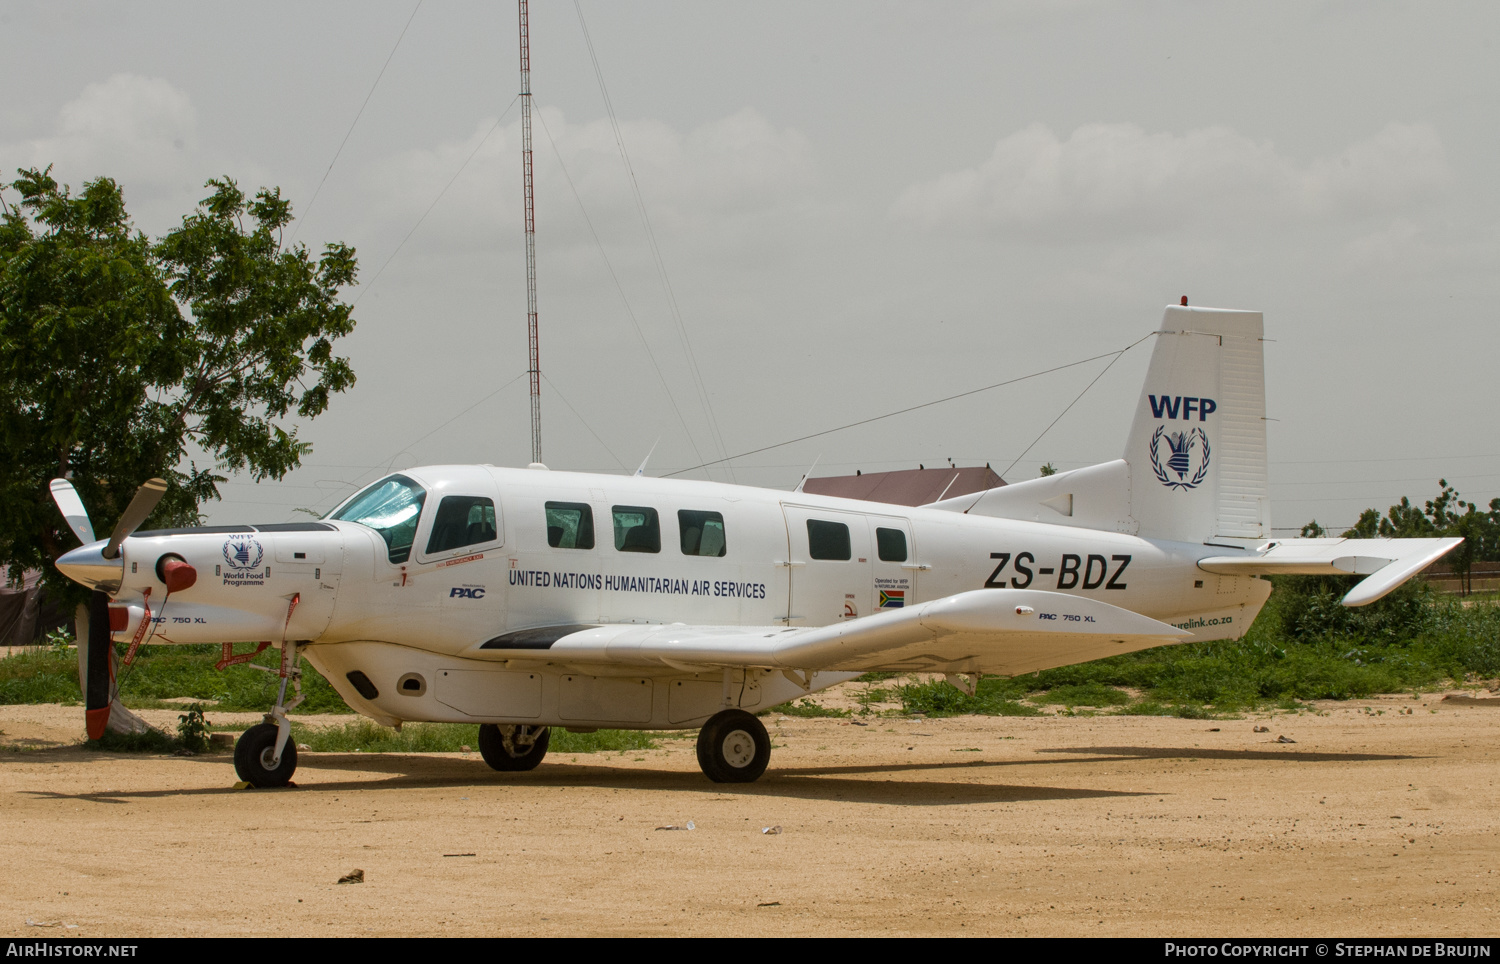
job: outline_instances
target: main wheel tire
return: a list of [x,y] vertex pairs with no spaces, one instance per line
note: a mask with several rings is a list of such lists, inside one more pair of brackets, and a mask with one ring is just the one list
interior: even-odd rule
[[276,766],[271,765],[278,736],[278,725],[262,723],[248,729],[236,743],[234,753],[235,769],[241,780],[257,788],[283,787],[288,785],[297,766],[297,752],[295,742],[289,739]]
[[537,767],[546,755],[550,739],[550,728],[524,725],[502,726],[491,724],[482,724],[479,729],[479,750],[484,761],[493,769],[499,771],[528,771]]
[[701,729],[697,743],[697,754],[700,767],[709,780],[720,783],[748,783],[757,780],[767,768],[771,749],[769,736],[763,724],[754,716],[742,710],[733,709],[723,711],[710,718]]

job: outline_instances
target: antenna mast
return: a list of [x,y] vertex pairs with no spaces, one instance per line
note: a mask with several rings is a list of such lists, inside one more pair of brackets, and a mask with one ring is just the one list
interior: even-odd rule
[[540,404],[540,379],[537,300],[533,166],[532,146],[528,0],[518,0],[522,120],[522,137],[527,296],[528,310],[529,368],[532,463],[542,462]]

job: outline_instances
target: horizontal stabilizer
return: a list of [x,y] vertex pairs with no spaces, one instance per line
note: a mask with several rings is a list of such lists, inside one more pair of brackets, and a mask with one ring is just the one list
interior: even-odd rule
[[1273,543],[1263,552],[1256,554],[1208,557],[1199,561],[1199,568],[1216,574],[1242,576],[1261,575],[1367,575],[1342,600],[1343,605],[1352,607],[1366,605],[1379,599],[1460,544],[1461,537],[1406,539],[1299,539]]
[[821,627],[777,627],[621,625],[592,627],[561,636],[542,653],[530,648],[516,658],[543,658],[580,663],[662,664],[686,670],[731,666],[816,670],[894,666],[916,670],[974,672],[1009,675],[1180,641],[1192,634],[1142,615],[1091,599],[1046,591],[1006,589],[969,591],[901,610],[889,611]]

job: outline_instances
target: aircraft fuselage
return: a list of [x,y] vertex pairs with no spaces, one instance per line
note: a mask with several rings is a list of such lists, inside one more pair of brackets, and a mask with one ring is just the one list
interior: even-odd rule
[[[123,578],[112,603],[129,614],[114,623],[119,642],[185,643],[306,642],[306,656],[356,708],[381,721],[432,720],[694,726],[724,704],[726,682],[694,666],[584,665],[557,660],[547,647],[563,628],[631,624],[767,627],[821,626],[984,588],[1034,589],[1087,597],[1177,625],[1190,625],[1197,640],[1241,636],[1268,595],[1269,585],[1258,578],[1210,575],[1195,562],[1223,548],[1156,541],[1134,535],[715,483],[473,466],[431,466],[400,473],[422,496],[395,542],[372,526],[331,517],[318,522],[137,533],[123,546]],[[769,706],[865,670],[962,671],[952,655],[912,651],[817,674],[804,688],[772,672],[735,671],[735,706]],[[198,581],[186,590],[168,595],[157,564],[169,554],[194,566]]]

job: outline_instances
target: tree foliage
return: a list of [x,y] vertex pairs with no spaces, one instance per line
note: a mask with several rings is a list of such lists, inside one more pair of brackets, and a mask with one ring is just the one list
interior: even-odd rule
[[[43,566],[55,586],[63,587],[48,562],[76,542],[50,500],[48,481],[69,476],[87,505],[98,534],[105,534],[146,477],[166,478],[169,491],[146,526],[196,524],[201,503],[218,497],[219,471],[248,472],[253,479],[280,478],[309,450],[285,419],[315,417],[355,381],[347,359],[334,354],[334,342],[354,329],[351,309],[337,294],[356,279],[355,251],[343,244],[329,244],[315,261],[304,246],[284,246],[283,231],[292,219],[290,203],[275,189],[262,189],[249,199],[228,177],[207,182],[212,193],[172,231],[153,241],[131,225],[121,187],[108,177],[89,181],[76,196],[46,170],[22,170],[9,187],[19,199],[0,214],[0,438],[8,457],[0,469],[0,559],[14,577],[24,568]],[[201,468],[191,459],[193,452],[205,453],[213,464]]]
[[[1354,526],[1342,533],[1343,538],[1411,538],[1453,536],[1464,538],[1464,542],[1447,554],[1443,560],[1459,577],[1465,593],[1471,590],[1470,574],[1475,563],[1481,561],[1500,561],[1500,498],[1492,499],[1486,510],[1473,502],[1465,501],[1459,492],[1444,479],[1438,479],[1439,494],[1418,507],[1405,495],[1383,515],[1375,507],[1363,510]],[[1305,538],[1325,535],[1324,528],[1314,520],[1304,526],[1301,533]]]

